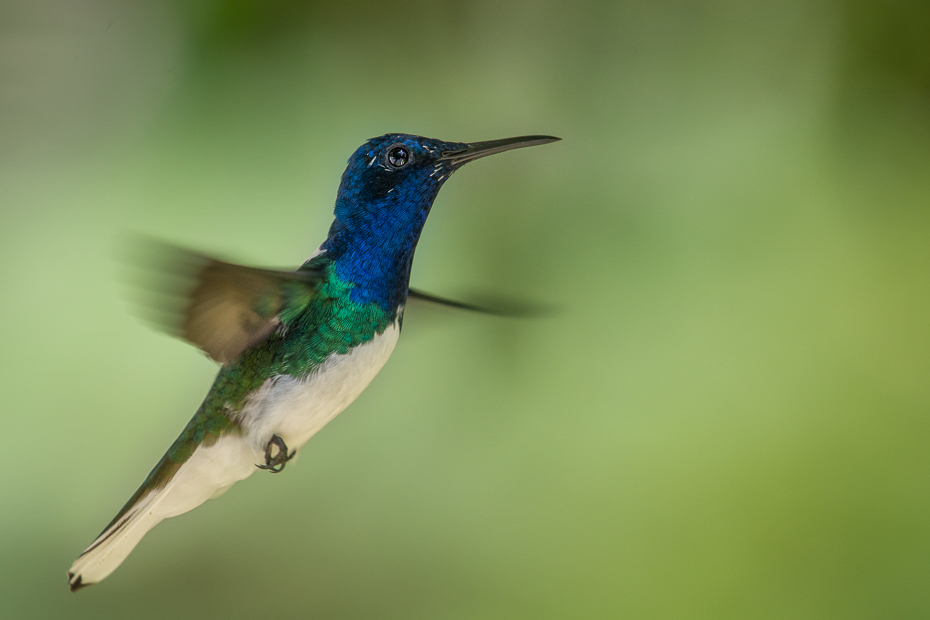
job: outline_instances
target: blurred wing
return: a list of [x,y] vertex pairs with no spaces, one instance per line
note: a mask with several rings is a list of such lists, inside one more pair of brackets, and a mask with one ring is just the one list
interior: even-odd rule
[[263,341],[281,324],[286,325],[299,316],[315,295],[322,276],[320,269],[305,267],[295,271],[261,269],[233,264],[173,246],[145,240],[143,249],[147,256],[139,262],[148,269],[147,277],[141,281],[143,311],[157,328],[185,339],[200,348],[216,361],[226,363],[235,360],[244,351]]
[[537,316],[544,313],[544,309],[533,305],[510,302],[500,302],[484,305],[479,305],[451,300],[410,288],[408,292],[408,299],[469,311],[491,315],[507,317],[524,317]]

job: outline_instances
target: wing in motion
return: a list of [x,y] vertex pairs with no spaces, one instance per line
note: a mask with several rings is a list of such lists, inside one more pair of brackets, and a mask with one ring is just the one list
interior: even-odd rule
[[452,300],[441,297],[411,288],[408,292],[408,299],[449,307],[457,309],[504,317],[517,318],[540,315],[544,312],[543,308],[515,302],[499,302],[489,305],[480,305]]
[[288,324],[304,310],[315,295],[323,274],[321,268],[305,267],[292,271],[255,268],[229,263],[178,247],[145,239],[135,253],[140,257],[135,262],[146,269],[148,275],[142,283],[142,312],[156,327],[190,342],[204,351],[213,359],[224,364],[235,360],[244,351],[261,342],[281,324]]
[[[133,261],[145,274],[143,280],[133,282],[143,292],[138,296],[141,313],[159,329],[194,344],[217,362],[224,364],[234,361],[246,350],[263,341],[280,325],[286,325],[300,315],[313,298],[324,275],[323,266],[312,262],[295,271],[255,268],[227,262],[176,246],[145,238],[134,244]],[[481,305],[451,300],[410,288],[408,299],[496,316],[524,317],[541,314],[541,308],[511,302]]]

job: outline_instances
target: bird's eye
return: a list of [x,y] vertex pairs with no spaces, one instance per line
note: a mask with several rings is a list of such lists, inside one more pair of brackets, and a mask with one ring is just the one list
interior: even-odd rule
[[394,146],[388,151],[387,160],[391,167],[398,169],[404,167],[411,160],[409,150],[403,146]]

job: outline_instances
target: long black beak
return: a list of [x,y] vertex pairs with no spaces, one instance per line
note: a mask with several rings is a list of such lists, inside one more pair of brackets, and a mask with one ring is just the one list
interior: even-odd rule
[[446,161],[456,165],[461,165],[479,158],[514,149],[545,144],[561,140],[557,137],[541,135],[532,135],[504,139],[471,143],[460,149],[443,152],[440,157],[440,161]]

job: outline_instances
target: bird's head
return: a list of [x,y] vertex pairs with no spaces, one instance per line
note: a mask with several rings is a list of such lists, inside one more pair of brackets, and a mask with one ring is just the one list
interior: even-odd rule
[[427,217],[440,188],[452,173],[466,163],[485,156],[513,149],[553,142],[559,139],[549,136],[525,136],[493,141],[470,143],[449,142],[407,134],[387,134],[367,141],[350,157],[339,188],[335,208],[335,219],[324,249],[343,258],[340,262],[340,271],[363,289],[366,281],[387,276],[392,280],[403,280],[405,287],[414,250]]
[[337,220],[350,228],[374,226],[382,232],[398,234],[418,233],[441,186],[453,172],[466,163],[482,157],[507,150],[551,142],[558,138],[546,136],[529,136],[469,144],[444,141],[406,134],[387,134],[370,140],[357,149],[350,159],[343,175],[337,198],[335,213]]

